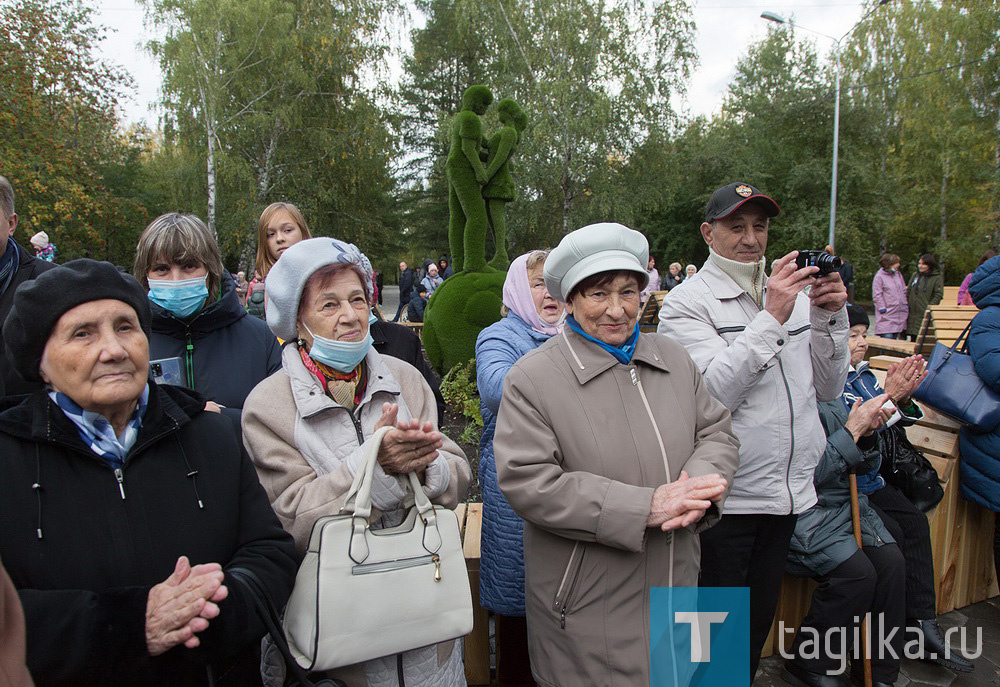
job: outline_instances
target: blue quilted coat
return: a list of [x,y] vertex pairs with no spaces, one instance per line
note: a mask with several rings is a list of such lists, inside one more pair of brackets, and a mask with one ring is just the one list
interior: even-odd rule
[[479,476],[484,507],[480,569],[480,604],[498,615],[525,617],[523,548],[522,543],[523,522],[513,511],[498,486],[493,442],[505,375],[521,357],[546,341],[550,336],[537,332],[511,311],[505,318],[483,330],[478,336],[476,345],[477,381],[484,423],[479,454]]
[[[982,310],[973,319],[968,340],[969,352],[974,361],[976,372],[982,380],[996,392],[1000,392],[1000,257],[995,257],[982,264],[973,275],[968,291],[974,302]],[[1000,427],[984,434],[963,426],[960,441],[961,458],[960,465],[961,492],[963,497],[993,511],[1000,511]]]

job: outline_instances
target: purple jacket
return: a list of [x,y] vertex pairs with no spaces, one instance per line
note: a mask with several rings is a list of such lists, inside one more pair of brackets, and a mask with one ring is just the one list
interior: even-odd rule
[[876,273],[873,280],[872,291],[876,312],[875,336],[903,332],[907,327],[908,307],[905,281],[898,271],[891,273],[881,268]]

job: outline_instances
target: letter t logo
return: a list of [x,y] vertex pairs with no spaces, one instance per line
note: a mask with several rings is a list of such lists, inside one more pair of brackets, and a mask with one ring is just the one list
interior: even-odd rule
[[677,611],[675,615],[675,623],[689,623],[691,627],[691,662],[696,663],[710,662],[711,658],[710,639],[711,625],[715,623],[722,623],[730,613],[726,612],[685,612]]

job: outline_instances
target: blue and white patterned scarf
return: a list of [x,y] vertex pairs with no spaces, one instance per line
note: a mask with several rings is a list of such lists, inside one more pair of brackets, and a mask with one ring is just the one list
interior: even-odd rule
[[148,382],[141,395],[132,417],[120,437],[116,436],[113,427],[105,417],[95,412],[85,410],[64,394],[53,390],[49,390],[49,396],[56,404],[76,425],[81,438],[92,451],[106,460],[115,469],[121,468],[128,452],[135,444],[147,404],[150,390]]
[[7,242],[6,249],[2,257],[0,257],[0,295],[6,291],[13,279],[17,271],[19,263],[19,251],[16,242],[9,236]]

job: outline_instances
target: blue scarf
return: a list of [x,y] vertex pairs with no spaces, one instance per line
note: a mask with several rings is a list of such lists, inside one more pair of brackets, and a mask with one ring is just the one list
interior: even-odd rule
[[103,416],[95,412],[85,410],[63,393],[52,390],[48,394],[66,416],[76,424],[81,439],[92,451],[103,458],[115,469],[119,469],[123,466],[126,455],[136,442],[148,400],[150,390],[148,382],[140,397],[132,417],[119,438],[115,433],[109,421]]
[[6,249],[2,257],[0,257],[0,294],[4,293],[11,283],[17,271],[19,262],[19,252],[17,244],[12,237],[8,237]]
[[622,364],[629,364],[635,351],[640,331],[638,322],[636,322],[635,328],[633,333],[628,340],[618,347],[610,345],[595,338],[584,332],[579,324],[571,314],[566,320],[567,326],[582,337],[596,344],[611,354]]

